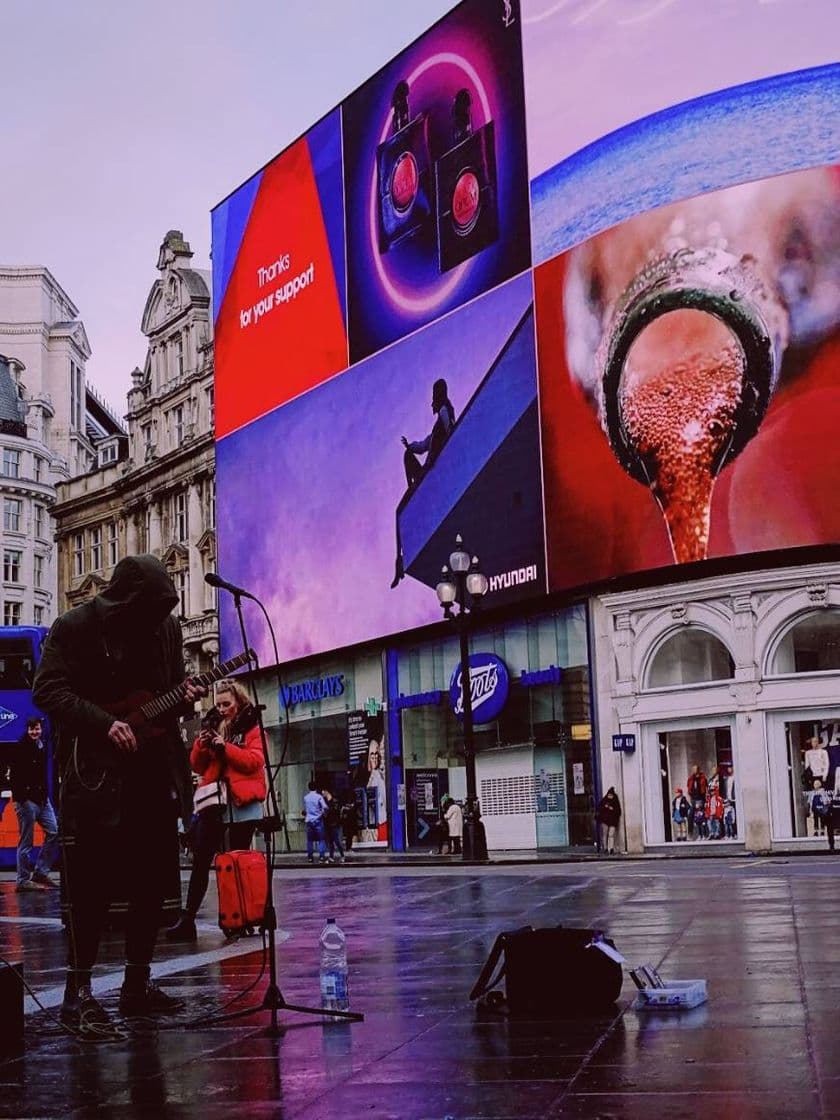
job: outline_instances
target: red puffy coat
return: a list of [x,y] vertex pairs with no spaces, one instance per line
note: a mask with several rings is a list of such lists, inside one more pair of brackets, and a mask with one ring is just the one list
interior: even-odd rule
[[228,783],[234,804],[241,806],[256,800],[263,801],[267,792],[263,751],[259,726],[253,726],[242,734],[234,735],[234,739],[242,742],[226,741],[223,761],[214,749],[204,744],[200,738],[195,739],[190,756],[190,764],[194,772],[201,775],[200,787],[216,781],[222,774]]
[[706,814],[709,819],[723,819],[724,805],[723,801],[716,790],[709,791],[706,801]]

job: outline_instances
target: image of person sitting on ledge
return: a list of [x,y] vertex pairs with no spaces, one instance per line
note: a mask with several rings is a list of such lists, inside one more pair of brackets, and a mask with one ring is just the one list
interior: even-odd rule
[[[409,442],[404,435],[401,440],[405,448],[404,463],[408,488],[414,487],[435,461],[451,432],[455,422],[454,408],[448,396],[448,387],[444,378],[434,381],[431,406],[436,419],[431,432],[424,440]],[[425,463],[421,464],[416,455],[426,455]]]
[[[432,395],[431,408],[436,417],[432,430],[423,440],[409,442],[405,435],[401,439],[405,449],[403,460],[408,491],[414,489],[436,460],[452,431],[455,423],[455,409],[448,395],[448,387],[445,379],[441,378],[434,382]],[[390,587],[395,588],[404,576],[402,553],[398,529],[397,534],[397,554],[395,576]],[[417,456],[425,454],[425,460],[422,464]]]

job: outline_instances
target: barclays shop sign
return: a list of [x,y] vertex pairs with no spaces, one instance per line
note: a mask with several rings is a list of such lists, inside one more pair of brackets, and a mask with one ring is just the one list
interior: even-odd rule
[[[503,661],[493,653],[476,653],[468,658],[472,709],[474,723],[481,724],[491,722],[501,714],[509,694],[510,679],[508,671]],[[459,719],[463,719],[463,702],[460,664],[457,664],[451,676],[449,690],[450,703],[455,714]]]
[[281,702],[287,709],[302,703],[313,703],[330,698],[341,696],[345,691],[345,677],[344,673],[312,679],[282,687]]

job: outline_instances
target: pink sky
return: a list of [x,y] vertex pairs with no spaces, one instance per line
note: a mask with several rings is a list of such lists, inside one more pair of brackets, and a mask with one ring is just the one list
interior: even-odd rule
[[149,288],[156,278],[157,250],[167,230],[179,227],[193,247],[195,267],[209,269],[210,209],[453,6],[452,0],[417,0],[409,6],[385,0],[249,1],[241,6],[225,0],[148,0],[141,3],[115,3],[111,0],[75,0],[70,4],[34,4],[29,0],[2,0],[0,88],[3,175],[0,184],[0,265],[46,265],[78,306],[94,352],[87,371],[92,384],[122,413],[133,367],[144,362],[146,345],[139,326]]
[[837,0],[522,0],[529,166],[532,179],[597,138],[663,108],[709,92],[756,79],[836,61],[840,31]]

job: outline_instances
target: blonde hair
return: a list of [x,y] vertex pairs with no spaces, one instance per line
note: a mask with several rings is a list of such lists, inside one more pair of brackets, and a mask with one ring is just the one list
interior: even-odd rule
[[251,704],[251,699],[242,685],[237,680],[230,678],[225,678],[216,683],[214,691],[214,697],[218,697],[219,693],[226,692],[232,695],[236,703],[237,711],[231,718],[223,721],[218,729],[223,738],[235,719],[243,709]]

